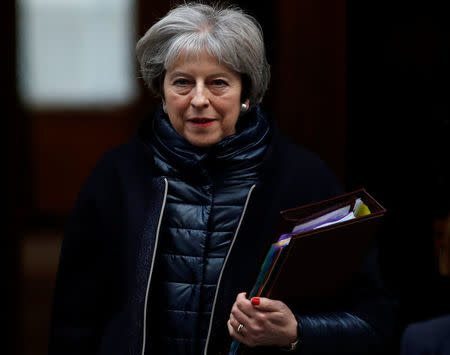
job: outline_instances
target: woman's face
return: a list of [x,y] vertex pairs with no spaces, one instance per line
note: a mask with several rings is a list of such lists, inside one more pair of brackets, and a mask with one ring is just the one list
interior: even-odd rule
[[195,146],[207,146],[217,143],[227,136],[235,134],[235,126],[240,113],[242,84],[240,74],[220,63],[215,58],[202,51],[198,56],[194,55],[186,59],[183,55],[166,72],[163,85],[164,98],[163,102],[166,106],[170,122],[177,132]]

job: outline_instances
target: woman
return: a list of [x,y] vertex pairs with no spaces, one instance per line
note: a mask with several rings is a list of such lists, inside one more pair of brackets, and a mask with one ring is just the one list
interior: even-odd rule
[[241,348],[271,354],[286,350],[302,353],[365,353],[382,347],[391,333],[393,310],[391,301],[385,296],[374,269],[368,262],[345,295],[307,313],[292,308],[280,301],[263,298],[248,300],[245,296],[255,279],[264,256],[273,238],[272,232],[279,210],[331,197],[341,192],[336,180],[320,160],[310,153],[289,143],[258,107],[269,82],[269,67],[266,60],[261,29],[254,19],[235,8],[216,8],[201,4],[192,3],[176,7],[150,28],[137,44],[137,54],[145,82],[161,98],[162,108],[142,123],[136,136],[128,143],[106,154],[86,183],[78,199],[64,240],[55,294],[50,354],[227,354],[232,338],[244,344]]

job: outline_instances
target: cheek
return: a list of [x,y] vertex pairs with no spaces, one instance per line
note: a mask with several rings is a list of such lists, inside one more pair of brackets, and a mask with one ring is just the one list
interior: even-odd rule
[[226,115],[227,119],[230,123],[235,122],[237,121],[240,113],[240,101],[238,100],[231,100],[222,106],[223,110]]
[[181,110],[186,106],[186,102],[187,100],[183,97],[181,97],[172,95],[166,98],[166,102],[168,109],[175,110],[175,111],[180,110]]
[[239,95],[234,94],[228,96],[222,97],[218,102],[217,100],[217,105],[224,114],[229,115],[234,115],[239,114],[240,110],[240,106],[241,104]]
[[183,119],[183,117],[187,110],[189,106],[188,100],[184,98],[171,98],[167,100],[166,99],[166,103],[170,120],[173,124],[172,120],[177,121],[179,121]]
[[185,100],[179,98],[169,97],[171,96],[166,97],[166,103],[168,112],[169,120],[173,127],[180,133],[179,131],[181,128],[183,124],[183,117],[185,110],[186,112],[186,107]]

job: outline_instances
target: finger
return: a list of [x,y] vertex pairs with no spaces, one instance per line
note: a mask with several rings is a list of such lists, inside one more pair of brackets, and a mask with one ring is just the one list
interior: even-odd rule
[[242,292],[238,294],[237,297],[237,298],[242,297],[246,298],[246,294],[248,294],[246,292]]
[[256,309],[260,311],[269,312],[282,312],[288,307],[282,302],[277,300],[273,300],[268,298],[262,297],[254,297],[250,300],[250,304]]
[[252,305],[250,301],[246,298],[246,294],[244,293],[240,293],[237,297],[235,302],[235,306],[244,314],[249,318],[253,318],[252,317],[255,312],[255,310]]
[[246,292],[243,292],[239,293],[236,297],[236,301],[234,302],[238,302],[237,301],[242,299],[246,299]]
[[230,336],[237,340],[242,342],[244,338],[244,331],[245,327],[241,327],[239,332],[237,331],[239,326],[239,323],[236,327],[236,329],[232,324],[230,319],[227,323],[227,325]]
[[235,337],[235,334],[236,332],[230,320],[229,321],[228,319],[227,326],[230,336]]
[[229,321],[232,327],[236,330],[241,322],[236,319],[233,314],[230,314],[230,316]]
[[240,309],[238,305],[238,301],[236,301],[231,310],[230,315],[230,319],[234,319],[239,325],[239,323],[246,324],[250,324],[252,318],[250,317]]
[[283,327],[288,324],[297,324],[296,318],[289,307],[281,301],[264,298],[256,299],[252,297],[251,302],[256,311],[260,311],[254,317],[255,321],[260,324],[267,322],[271,323],[273,327],[274,326],[279,326]]

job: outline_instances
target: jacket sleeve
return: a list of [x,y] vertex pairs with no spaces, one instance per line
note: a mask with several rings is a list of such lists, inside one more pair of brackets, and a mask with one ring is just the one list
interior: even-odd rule
[[105,324],[112,295],[108,291],[110,283],[108,279],[108,265],[107,261],[108,248],[105,242],[105,232],[99,212],[99,200],[96,196],[99,180],[97,173],[90,177],[79,195],[69,220],[63,240],[54,294],[50,328],[49,355],[91,354],[95,353],[101,338],[101,330]]
[[[367,255],[352,283],[342,297],[337,300],[318,308],[320,312],[299,313],[292,309],[299,325],[298,329],[300,341],[296,352],[300,354],[386,354],[386,348],[391,348],[396,333],[397,315],[397,304],[384,287],[378,263],[378,249],[374,246]],[[305,163],[313,173],[305,181],[310,184],[308,189],[315,192],[314,200],[318,201],[344,193],[339,183],[325,164],[311,155]]]
[[362,266],[358,276],[352,286],[345,295],[344,300],[336,309],[330,312],[305,314],[295,314],[298,323],[299,335],[299,344],[295,353],[304,354],[385,354],[391,350],[397,321],[397,304],[393,298],[389,296],[383,286],[377,266],[377,249],[374,248],[368,255]]

